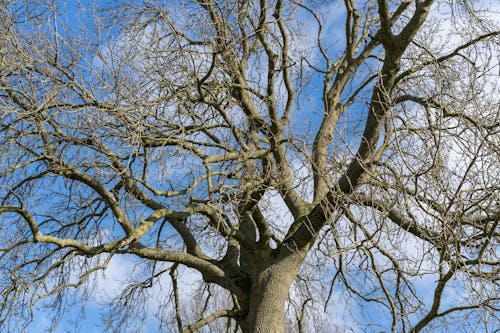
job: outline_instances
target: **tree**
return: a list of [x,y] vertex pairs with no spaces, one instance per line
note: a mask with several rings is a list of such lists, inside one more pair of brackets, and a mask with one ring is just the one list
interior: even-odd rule
[[[168,279],[170,292],[157,295],[165,312],[175,314],[175,321],[159,314],[159,323],[186,333],[208,326],[243,332],[272,332],[321,330],[308,316],[343,306],[351,323],[344,330],[411,332],[453,329],[470,332],[472,327],[486,330],[498,324],[499,258],[499,196],[498,23],[482,2],[431,0],[322,2],[269,0],[133,1],[74,5],[56,1],[3,1],[1,6],[0,77],[1,143],[0,325],[8,332],[19,331],[31,322],[40,304],[49,304],[57,319],[70,303],[89,299],[96,277],[117,257],[133,258],[139,269],[127,273],[129,282],[109,306],[105,323],[110,331],[130,331],[134,322],[139,328],[148,289]],[[198,315],[187,315],[177,276],[180,267],[196,270],[203,279],[199,303],[190,306]]]

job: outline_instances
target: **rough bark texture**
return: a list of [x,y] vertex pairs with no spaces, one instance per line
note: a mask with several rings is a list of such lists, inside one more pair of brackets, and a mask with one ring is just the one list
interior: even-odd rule
[[286,258],[273,263],[268,267],[260,271],[254,281],[250,297],[249,311],[246,320],[248,332],[257,333],[275,332],[280,333],[284,332],[285,304],[292,283],[302,262],[300,255],[297,255],[290,258]]

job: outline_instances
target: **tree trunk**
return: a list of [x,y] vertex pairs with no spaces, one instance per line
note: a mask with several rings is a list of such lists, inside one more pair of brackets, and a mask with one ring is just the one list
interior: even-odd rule
[[244,322],[240,326],[245,333],[284,333],[285,319],[285,305],[290,288],[296,276],[303,259],[303,255],[293,255],[284,259],[278,259],[266,268],[259,270],[253,282],[252,287],[249,304],[249,310]]

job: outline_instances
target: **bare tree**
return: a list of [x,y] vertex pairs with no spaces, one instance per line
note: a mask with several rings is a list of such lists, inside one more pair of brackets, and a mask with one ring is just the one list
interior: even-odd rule
[[[255,332],[314,331],[385,331],[398,332],[486,330],[498,326],[499,276],[499,116],[498,81],[499,29],[494,13],[480,1],[382,0],[320,2],[269,0],[188,1],[132,0],[96,4],[96,8],[50,0],[44,1],[1,1],[0,40],[0,200],[0,331],[22,331],[32,322],[40,305],[48,305],[57,319],[69,305],[91,299],[97,279],[115,257],[127,257],[138,266],[125,275],[122,292],[110,302],[103,322],[108,331],[140,330],[149,297],[158,299],[158,325],[182,332],[201,330]],[[199,273],[198,301],[187,305],[177,274],[183,266]],[[324,319],[339,309],[346,323]],[[159,284],[167,289],[150,294]]]

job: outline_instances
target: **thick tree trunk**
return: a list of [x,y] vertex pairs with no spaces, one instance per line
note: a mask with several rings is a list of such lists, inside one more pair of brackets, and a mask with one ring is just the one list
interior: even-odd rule
[[244,322],[241,326],[244,333],[284,333],[285,319],[285,305],[290,288],[297,274],[299,268],[303,260],[303,256],[299,255],[292,255],[292,256],[282,260],[277,261],[265,268],[259,271],[253,282],[250,298],[249,306],[249,310]]

